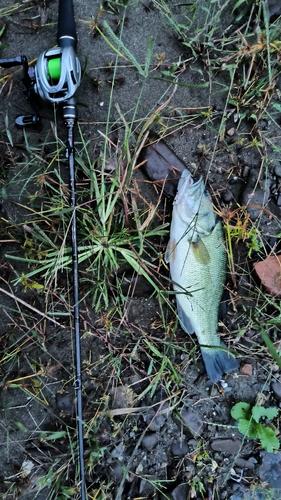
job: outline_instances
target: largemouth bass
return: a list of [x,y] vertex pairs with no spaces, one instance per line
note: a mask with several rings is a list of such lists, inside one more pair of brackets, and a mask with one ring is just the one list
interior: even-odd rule
[[226,346],[222,343],[217,332],[218,324],[218,310],[222,295],[226,272],[226,255],[222,225],[213,208],[211,200],[205,189],[205,185],[202,177],[195,183],[190,173],[186,168],[179,181],[177,194],[174,201],[170,233],[170,238],[164,259],[169,262],[171,277],[176,296],[178,315],[183,330],[189,334],[196,333],[201,349],[203,359],[207,373],[212,382],[216,382],[222,379],[223,374],[238,369],[238,362],[227,350]]

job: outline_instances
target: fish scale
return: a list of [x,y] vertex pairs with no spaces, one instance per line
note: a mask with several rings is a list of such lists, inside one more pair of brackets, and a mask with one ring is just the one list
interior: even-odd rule
[[179,182],[177,195],[174,202],[170,233],[170,240],[167,247],[165,258],[169,263],[171,277],[176,295],[178,315],[182,328],[188,333],[196,333],[200,346],[207,373],[210,379],[214,382],[220,380],[225,372],[234,371],[238,369],[238,362],[227,350],[225,345],[221,341],[217,331],[218,325],[218,311],[223,291],[226,269],[226,255],[222,225],[213,208],[210,197],[206,191],[203,179],[195,182],[187,169],[183,173]]

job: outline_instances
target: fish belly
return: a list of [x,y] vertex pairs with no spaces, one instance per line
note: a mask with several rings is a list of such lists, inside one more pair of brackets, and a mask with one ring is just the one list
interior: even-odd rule
[[223,234],[220,221],[218,221],[213,231],[202,239],[202,243],[209,254],[208,262],[198,260],[198,254],[195,252],[193,244],[183,237],[175,247],[173,258],[170,262],[170,268],[171,276],[176,294],[179,317],[183,329],[189,333],[195,332],[201,345],[216,346],[220,345],[220,340],[217,333],[218,315],[218,310],[223,290],[223,286],[225,278],[226,254],[223,245]]

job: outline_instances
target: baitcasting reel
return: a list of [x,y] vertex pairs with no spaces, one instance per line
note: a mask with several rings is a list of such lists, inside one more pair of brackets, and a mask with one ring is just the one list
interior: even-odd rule
[[29,72],[33,71],[32,80],[34,80],[34,92],[38,94],[42,100],[46,100],[56,104],[58,103],[64,102],[73,97],[80,83],[81,77],[81,70],[80,63],[73,47],[64,47],[63,49],[59,47],[43,53],[39,56],[37,63],[34,68],[30,68]]
[[[23,75],[22,79],[24,86],[24,93],[33,108],[34,114],[25,116],[21,115],[16,118],[15,122],[18,127],[22,127],[35,124],[40,122],[40,116],[38,108],[39,104],[39,98],[44,101],[48,101],[55,104],[68,103],[73,97],[81,81],[81,68],[80,63],[75,51],[77,42],[77,38],[72,1],[66,2],[59,1],[58,30],[58,47],[44,52],[39,57],[35,66],[29,67],[26,56],[20,56],[8,59],[0,59],[0,66],[4,68],[8,68],[21,65],[23,68]],[[70,103],[73,108],[73,102]]]

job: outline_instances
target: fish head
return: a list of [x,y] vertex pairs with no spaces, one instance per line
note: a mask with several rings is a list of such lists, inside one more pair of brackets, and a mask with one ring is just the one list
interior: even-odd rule
[[211,233],[215,226],[217,218],[208,192],[205,187],[205,183],[202,177],[201,177],[195,182],[190,172],[186,169],[182,174],[178,184],[178,189],[176,197],[174,201],[174,209],[187,228],[187,232],[189,240],[196,242],[199,238],[207,235]]

